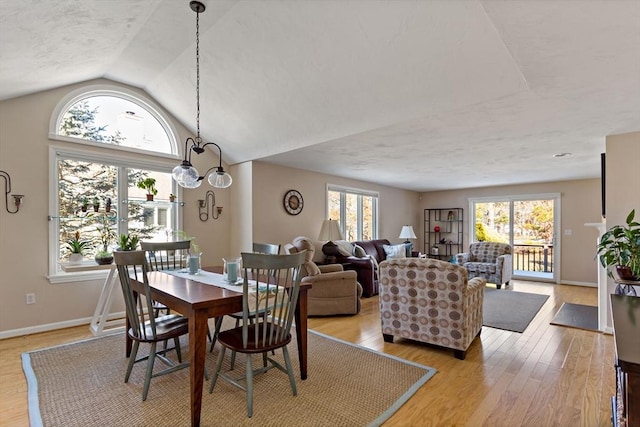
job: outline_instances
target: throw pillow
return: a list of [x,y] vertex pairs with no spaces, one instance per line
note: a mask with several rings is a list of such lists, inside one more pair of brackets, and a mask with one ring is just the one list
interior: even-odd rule
[[353,256],[360,258],[366,257],[367,255],[366,251],[360,246],[354,243]]
[[400,244],[398,245],[383,245],[383,248],[386,254],[386,259],[401,258],[406,258],[406,244]]
[[303,236],[299,236],[294,239],[293,244],[299,252],[305,250],[307,251],[305,257],[305,262],[303,266],[306,271],[308,276],[314,276],[322,273],[317,266],[313,261],[314,251],[314,246],[312,241],[308,238]]
[[347,257],[352,255],[353,251],[353,244],[345,240],[338,240],[333,242],[338,246],[338,252],[343,256]]

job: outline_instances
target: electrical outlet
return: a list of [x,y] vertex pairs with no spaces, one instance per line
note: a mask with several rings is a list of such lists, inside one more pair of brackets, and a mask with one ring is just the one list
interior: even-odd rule
[[26,296],[26,304],[35,304],[36,302],[36,298],[34,293],[27,293]]

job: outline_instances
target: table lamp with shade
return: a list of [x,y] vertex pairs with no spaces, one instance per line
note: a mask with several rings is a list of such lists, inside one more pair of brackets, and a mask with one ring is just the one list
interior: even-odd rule
[[404,225],[401,230],[401,232],[399,236],[399,238],[403,238],[408,239],[404,242],[405,244],[405,249],[407,258],[408,257],[410,257],[412,253],[413,244],[411,243],[409,239],[415,239],[417,238],[411,225]]
[[332,241],[337,240],[342,240],[343,238],[339,225],[339,221],[328,219],[323,221],[318,239],[321,241],[328,241],[322,246],[322,251],[325,255],[325,263],[335,263],[338,252],[338,246]]

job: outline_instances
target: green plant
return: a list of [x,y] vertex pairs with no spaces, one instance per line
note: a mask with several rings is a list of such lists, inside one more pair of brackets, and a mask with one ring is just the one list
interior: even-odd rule
[[100,201],[98,197],[96,196],[97,197],[93,197],[92,202],[92,203],[95,207],[96,205],[98,206],[100,205]]
[[189,240],[191,244],[191,248],[189,251],[190,254],[197,254],[201,253],[199,246],[196,242],[196,238],[190,236],[182,230],[178,230],[177,232],[176,230],[176,237],[183,240]]
[[119,237],[119,249],[122,251],[132,251],[136,250],[139,242],[139,238],[135,235],[121,234]]
[[88,206],[88,198],[86,197],[82,197],[80,200],[81,206],[85,208]]
[[158,191],[155,187],[156,183],[156,179],[151,177],[147,177],[149,178],[142,179],[137,182],[137,186],[138,188],[146,190],[148,195],[157,195]]
[[80,239],[80,231],[75,231],[74,238],[70,239],[67,243],[67,248],[69,249],[70,253],[83,254],[84,249],[89,247],[90,243],[89,241],[83,240]]
[[[606,268],[620,266],[628,266],[635,277],[640,277],[640,223],[634,221],[635,213],[635,208],[628,215],[625,221],[626,225],[616,225],[608,229],[603,235],[597,247],[599,258],[602,266]],[[607,273],[609,277],[613,277],[612,273],[608,268]]]
[[116,235],[114,231],[110,226],[107,218],[103,216],[102,221],[102,226],[98,229],[100,236],[100,240],[102,244],[102,249],[99,253],[105,252],[109,254],[108,246],[111,241]]

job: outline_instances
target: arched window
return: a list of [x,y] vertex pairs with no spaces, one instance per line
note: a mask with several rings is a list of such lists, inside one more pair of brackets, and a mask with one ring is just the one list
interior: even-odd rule
[[92,86],[72,93],[60,102],[53,113],[50,134],[52,138],[75,142],[82,141],[112,145],[128,149],[148,151],[158,154],[166,154],[180,156],[174,130],[169,121],[152,102],[128,90],[103,86]]
[[[74,91],[61,100],[52,113],[50,125],[50,139],[78,144],[55,144],[50,147],[50,186],[51,192],[49,277],[52,282],[88,279],[87,273],[66,274],[63,266],[70,261],[71,242],[78,232],[80,240],[87,243],[82,248],[84,262],[92,263],[93,258],[118,247],[118,237],[123,234],[134,234],[142,240],[170,240],[181,227],[181,214],[180,189],[171,178],[171,171],[180,155],[173,126],[153,102],[131,91],[118,87],[90,86]],[[154,188],[150,191],[138,186],[139,181],[154,179]],[[147,193],[154,193],[154,201],[147,201]],[[95,146],[101,147],[96,153]]]

